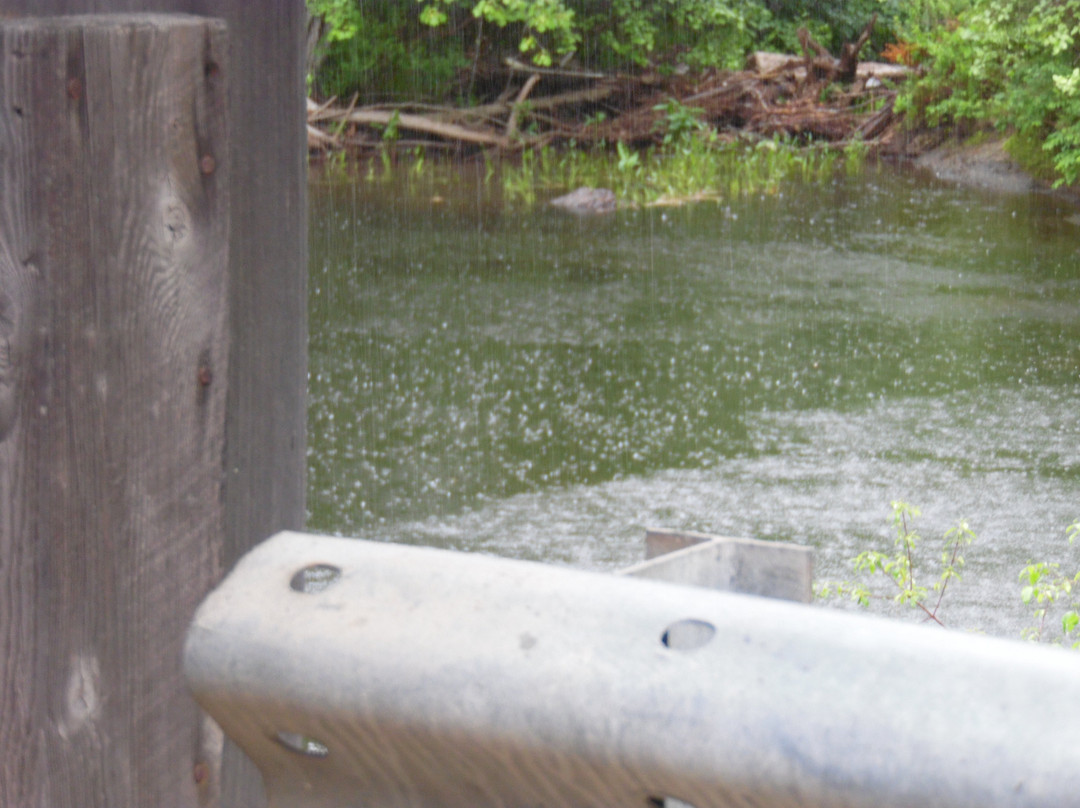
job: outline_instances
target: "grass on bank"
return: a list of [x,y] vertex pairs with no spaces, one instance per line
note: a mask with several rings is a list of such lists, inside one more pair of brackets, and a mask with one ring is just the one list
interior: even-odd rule
[[[615,192],[620,207],[679,205],[694,202],[731,200],[747,194],[777,194],[785,183],[821,183],[829,181],[841,170],[855,175],[863,169],[868,151],[866,144],[856,139],[842,147],[825,143],[800,144],[787,139],[722,138],[711,132],[698,132],[664,146],[655,146],[640,150],[616,142],[614,150],[605,145],[530,148],[511,158],[484,157],[484,185],[497,185],[505,204],[524,208],[579,187],[608,188]],[[393,143],[386,143],[376,158],[370,160],[361,175],[367,182],[382,181],[404,171],[410,179],[422,179],[434,162],[420,148],[408,152],[405,162],[395,155]],[[328,177],[354,178],[343,152],[329,156],[326,166]]]
[[817,183],[830,180],[841,165],[852,173],[862,169],[866,149],[860,141],[840,150],[826,144],[801,146],[783,139],[751,141],[746,139],[724,140],[711,133],[686,138],[672,147],[635,150],[618,142],[614,154],[605,148],[556,150],[548,148],[523,153],[519,163],[504,167],[501,173],[504,194],[509,201],[532,205],[540,194],[585,186],[611,188],[622,206],[674,205],[697,201],[720,201],[746,194],[775,194],[785,182]]

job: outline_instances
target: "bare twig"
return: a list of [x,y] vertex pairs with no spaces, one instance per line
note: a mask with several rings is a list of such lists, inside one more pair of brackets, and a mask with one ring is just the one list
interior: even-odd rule
[[598,72],[570,69],[564,67],[556,68],[544,68],[525,64],[519,60],[512,57],[507,57],[504,62],[514,71],[545,75],[587,79],[608,79],[608,74]]
[[333,136],[335,145],[339,145],[342,134],[344,133],[346,124],[349,114],[351,114],[357,103],[359,92],[354,92],[349,105],[338,127]]
[[519,117],[524,104],[532,90],[540,80],[541,77],[539,73],[533,73],[525,83],[518,94],[511,106],[511,112],[506,124],[505,135],[508,138],[513,138],[517,133]]
[[483,16],[477,17],[477,34],[474,46],[474,57],[471,69],[469,82],[465,96],[471,98],[475,85],[481,52],[481,47],[483,39]]
[[354,111],[346,117],[349,122],[372,125],[389,125],[396,114],[397,124],[400,129],[433,134],[443,138],[482,145],[488,145],[506,148],[511,144],[507,138],[490,132],[468,128],[451,123],[441,122],[419,115],[391,113],[382,111],[361,109]]

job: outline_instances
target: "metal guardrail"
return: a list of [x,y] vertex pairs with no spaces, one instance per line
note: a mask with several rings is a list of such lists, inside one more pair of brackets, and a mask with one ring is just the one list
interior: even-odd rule
[[197,612],[185,647],[185,671],[197,700],[259,766],[273,808],[369,806],[576,806],[791,806],[958,807],[1075,805],[1080,801],[1080,655],[762,598],[440,550],[284,533],[252,550]]

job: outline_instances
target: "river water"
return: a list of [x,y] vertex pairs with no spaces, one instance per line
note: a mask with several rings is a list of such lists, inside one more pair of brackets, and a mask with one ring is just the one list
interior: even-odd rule
[[723,203],[621,211],[605,217],[578,217],[541,206],[527,209],[502,202],[497,182],[477,167],[345,182],[314,175],[311,188],[309,529],[337,534],[497,554],[596,569],[614,569],[640,560],[647,525],[813,545],[817,578],[851,578],[848,559],[865,549],[891,546],[890,500],[919,505],[925,564],[915,572],[929,585],[944,530],[965,517],[978,535],[961,582],[952,586],[942,611],[950,625],[1014,637],[1032,621],[1019,602],[1018,571],[1034,558],[1080,568],[1080,548],[1066,545],[1065,529],[1080,513],[1080,222],[1075,207],[1045,194],[1000,195],[942,185],[925,176],[885,167],[827,184]]

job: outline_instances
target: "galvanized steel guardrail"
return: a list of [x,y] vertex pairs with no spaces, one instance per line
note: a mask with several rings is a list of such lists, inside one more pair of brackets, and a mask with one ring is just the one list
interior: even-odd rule
[[1080,805],[1080,655],[764,598],[441,550],[283,532],[250,552],[201,606],[190,630],[183,662],[196,699],[260,767],[273,808],[556,806],[774,806],[949,807]]

